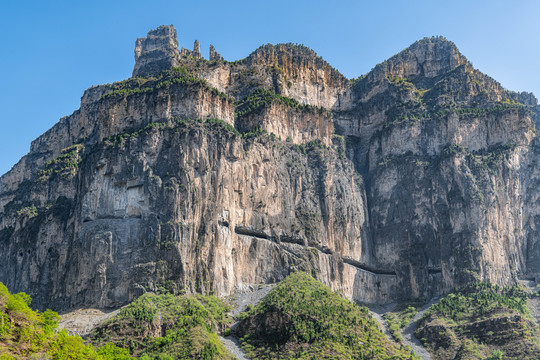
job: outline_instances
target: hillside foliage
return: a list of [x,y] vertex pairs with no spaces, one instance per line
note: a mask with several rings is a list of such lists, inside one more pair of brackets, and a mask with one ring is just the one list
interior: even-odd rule
[[119,314],[99,327],[91,334],[90,339],[95,345],[112,344],[127,348],[133,355],[145,360],[154,359],[158,360],[177,359],[232,359],[232,356],[219,340],[216,332],[226,327],[230,319],[227,314],[230,308],[219,299],[213,296],[194,295],[196,296],[163,294],[159,295],[147,293],[121,310]]
[[58,330],[59,315],[55,311],[48,310],[41,312],[30,309],[31,297],[25,293],[11,294],[6,287],[0,282],[0,359],[4,360],[13,359],[41,359],[68,360],[84,359],[107,360],[121,360],[130,359],[128,351],[110,344],[97,349],[85,343],[81,337],[68,335],[65,330]]
[[441,359],[452,359],[456,358],[465,359],[536,359],[540,358],[540,331],[538,327],[530,317],[526,299],[531,295],[518,285],[504,288],[484,282],[471,285],[450,294],[442,299],[439,303],[432,306],[424,315],[415,334],[431,352]]

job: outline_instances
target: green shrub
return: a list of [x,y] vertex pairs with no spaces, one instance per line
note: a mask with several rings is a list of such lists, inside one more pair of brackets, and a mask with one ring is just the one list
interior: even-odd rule
[[63,179],[71,179],[77,172],[82,161],[82,154],[85,147],[81,144],[76,144],[66,148],[61,151],[61,155],[54,159],[47,162],[43,170],[39,170],[37,182],[44,182],[55,176],[59,176]]
[[[445,349],[445,355],[459,350],[460,358],[478,358],[501,359],[505,351],[507,358],[526,359],[537,359],[540,353],[540,330],[532,320],[528,312],[526,291],[518,285],[503,287],[484,282],[480,282],[465,287],[446,296],[428,310],[420,321],[419,327],[415,335],[423,340],[424,345],[440,356],[440,349]],[[487,357],[490,352],[491,356]]]
[[17,211],[17,216],[21,218],[25,217],[28,218],[32,218],[38,215],[38,213],[37,209],[33,204],[32,206],[28,206],[24,207]]
[[221,129],[227,132],[232,133],[238,136],[242,136],[241,135],[236,128],[230,124],[224,121],[214,118],[210,118],[206,120],[206,123],[212,127],[216,127]]
[[89,359],[97,359],[98,356],[92,346],[85,344],[81,337],[77,336],[69,336],[64,330],[59,332],[49,345],[46,353],[51,356],[56,360]]
[[104,359],[117,360],[125,360],[132,359],[127,349],[121,348],[118,347],[112,344],[105,344],[107,345],[101,347],[97,350],[97,354],[102,358]]

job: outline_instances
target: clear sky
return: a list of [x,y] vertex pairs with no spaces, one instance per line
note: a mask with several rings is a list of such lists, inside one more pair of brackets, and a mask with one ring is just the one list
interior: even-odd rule
[[292,0],[252,1],[94,0],[90,1],[30,0],[11,1],[1,0],[0,5],[0,67],[1,71],[0,104],[0,175],[6,172],[29,150],[30,142],[52,126],[60,117],[70,114],[78,108],[82,92],[90,86],[122,80],[130,76],[134,63],[134,45],[136,37],[143,37],[151,29],[163,24],[173,24],[177,29],[180,45],[191,49],[195,39],[200,40],[203,56],[208,57],[208,47],[211,42],[226,60],[241,59],[262,44],[286,42],[301,43],[310,47],[349,78],[360,76],[382,61],[424,36],[441,35],[456,43],[461,52],[479,69],[496,79],[506,88],[516,91],[531,91],[540,96],[540,0],[511,1],[485,0],[451,1],[434,0],[416,1],[397,0],[345,1]]

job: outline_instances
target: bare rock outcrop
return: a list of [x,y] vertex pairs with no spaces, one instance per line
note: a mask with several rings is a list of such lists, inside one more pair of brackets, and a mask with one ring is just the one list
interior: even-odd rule
[[201,57],[200,44],[197,39],[194,43],[193,53],[192,53],[194,57]]
[[177,34],[175,28],[171,25],[163,25],[149,32],[146,38],[138,38],[136,42],[135,51],[135,66],[133,72],[133,77],[151,75],[174,66],[178,66],[178,60],[179,54],[178,47]]
[[187,48],[182,47],[180,52],[183,58],[189,58],[187,57],[196,58],[200,58],[202,57],[200,49],[200,44],[197,39],[194,42],[193,50],[185,49]]
[[211,44],[210,46],[209,53],[209,60],[212,61],[218,61],[222,59],[221,55],[216,51],[214,45]]
[[347,108],[350,104],[349,82],[343,75],[333,68],[312,50],[302,45],[292,44],[281,44],[275,45],[267,44],[257,49],[246,58],[246,63],[251,66],[263,66],[270,67],[274,84],[278,93],[294,98],[303,104],[308,104],[330,108]]

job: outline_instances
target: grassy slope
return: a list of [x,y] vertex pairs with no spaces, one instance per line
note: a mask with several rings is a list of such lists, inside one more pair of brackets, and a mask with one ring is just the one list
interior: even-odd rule
[[33,358],[37,359],[53,359],[57,360],[70,359],[94,359],[98,360],[115,359],[130,359],[127,350],[110,345],[98,349],[86,344],[79,336],[70,336],[64,331],[57,331],[59,317],[57,313],[49,310],[40,313],[32,310],[29,306],[32,299],[24,293],[10,294],[6,287],[0,282],[0,360]]
[[486,283],[480,283],[451,294],[444,298],[427,312],[421,320],[416,335],[437,359],[480,359],[491,358],[540,359],[540,331],[535,323],[530,319],[526,305],[527,295],[522,289],[517,286],[503,289]]
[[128,348],[131,353],[142,359],[232,359],[230,354],[219,341],[215,331],[224,328],[229,321],[227,314],[230,308],[216,297],[199,295],[189,296],[158,295],[147,293],[126,307],[121,310],[119,314],[99,327],[91,334],[90,339],[93,343],[98,345],[110,343]]
[[369,314],[367,308],[358,306],[334,293],[328,288],[305,273],[298,272],[289,276],[260,303],[246,314],[239,326],[238,335],[242,337],[243,348],[251,359],[413,359],[412,353],[406,349],[399,349],[387,340]]

